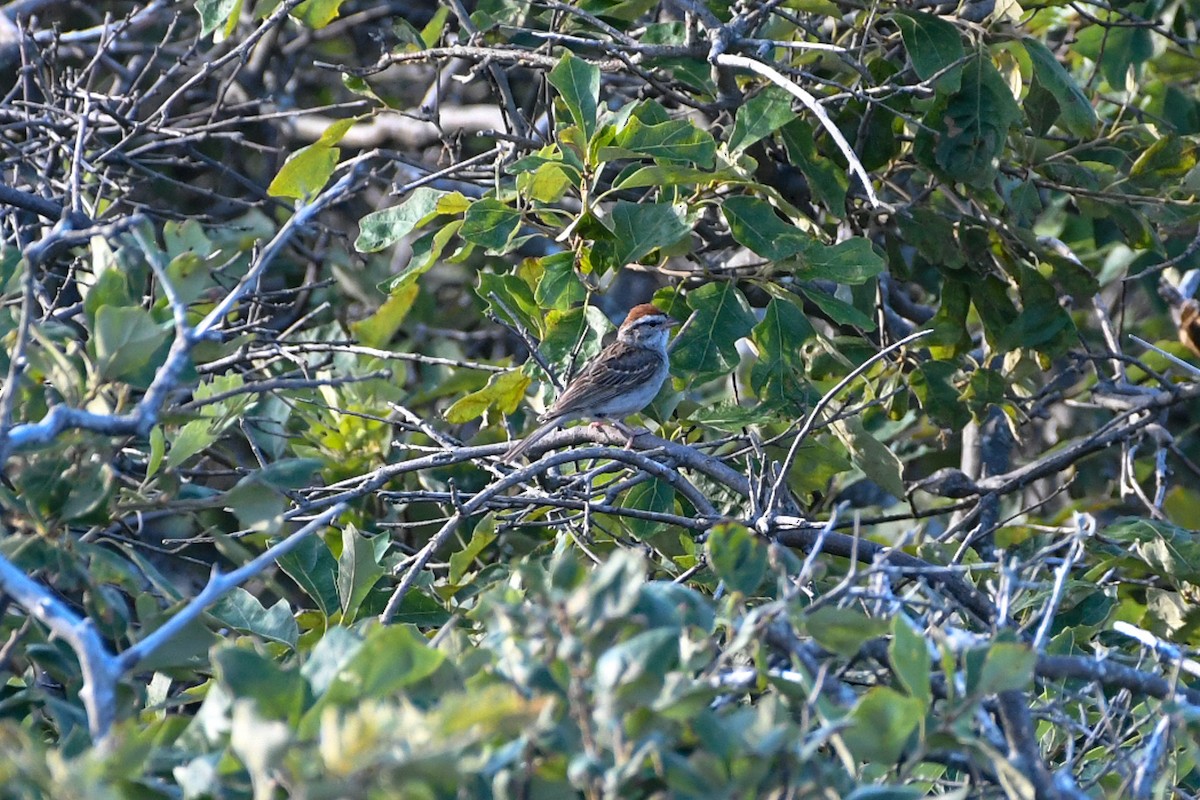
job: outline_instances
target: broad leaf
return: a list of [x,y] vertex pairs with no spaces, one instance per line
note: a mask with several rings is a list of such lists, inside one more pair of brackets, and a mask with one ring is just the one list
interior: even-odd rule
[[709,532],[705,547],[709,562],[718,576],[728,588],[746,595],[753,595],[767,576],[768,558],[766,545],[750,530],[740,523],[726,522],[714,526]]
[[347,524],[342,530],[342,552],[338,559],[337,590],[343,613],[342,617],[345,622],[354,620],[363,601],[374,586],[385,573],[384,569],[378,562],[372,542],[364,537],[353,524]]
[[288,603],[282,599],[276,602],[270,609],[266,609],[258,599],[241,587],[235,587],[211,607],[210,613],[230,628],[251,634],[295,648],[300,633]]
[[637,203],[621,200],[614,204],[606,223],[612,232],[612,240],[598,241],[593,249],[593,259],[612,268],[617,268],[639,260],[655,250],[673,245],[692,232],[686,206],[661,203]]
[[499,253],[507,252],[507,246],[521,225],[521,215],[518,210],[494,198],[485,198],[472,204],[465,214],[460,232],[463,239]]
[[804,343],[816,333],[795,302],[775,296],[768,304],[762,321],[753,329],[751,338],[758,350],[758,358],[751,372],[751,386],[761,399],[768,402],[776,400],[799,401],[804,397],[804,375],[805,365],[801,352]]
[[911,736],[923,719],[925,710],[920,700],[905,696],[887,687],[877,686],[870,689],[859,701],[849,716],[852,725],[841,734],[854,760],[886,764],[893,764],[899,759]]
[[338,563],[323,540],[316,536],[308,536],[292,550],[278,560],[278,565],[316,604],[321,613],[327,617],[338,610],[339,600],[337,582]]
[[[617,134],[616,143],[619,149],[665,161],[690,162],[702,167],[712,167],[716,148],[716,144],[711,134],[698,128],[689,120],[673,120],[651,125],[645,124],[638,116],[633,116]],[[610,155],[602,148],[601,157]]]
[[914,153],[921,164],[945,176],[947,180],[987,188],[995,176],[994,161],[1003,150],[1010,126],[1020,118],[1020,111],[1008,86],[987,57],[977,56],[964,65],[960,91],[948,96],[941,96],[924,118],[915,140]]
[[750,334],[757,321],[745,298],[732,281],[709,283],[690,293],[686,299],[694,314],[694,318],[688,326],[676,339],[671,357],[672,374],[696,384],[727,374],[736,367],[740,359],[736,346],[737,340]]
[[760,198],[749,196],[733,196],[725,199],[722,205],[722,212],[729,226],[734,239],[762,257],[773,260],[783,260],[801,253],[813,241],[812,237],[779,217],[772,206]]
[[439,213],[438,204],[440,199],[449,193],[425,187],[419,187],[404,202],[396,206],[369,214],[360,221],[360,233],[355,243],[355,248],[360,252],[375,252],[390,246]]
[[738,109],[733,129],[727,145],[731,153],[738,153],[763,138],[770,135],[796,117],[796,113],[792,108],[792,96],[780,87],[769,85],[765,89],[754,96]]
[[1025,37],[1021,41],[1033,62],[1038,83],[1052,95],[1057,103],[1063,126],[1071,133],[1084,138],[1093,134],[1098,124],[1096,112],[1078,84],[1043,43],[1031,37]]
[[567,51],[559,62],[547,75],[547,79],[558,91],[574,122],[584,133],[585,138],[590,139],[594,133],[596,128],[600,80],[600,74],[597,68]]
[[337,165],[341,150],[336,145],[357,120],[350,118],[336,121],[329,126],[318,141],[296,151],[289,156],[267,189],[269,195],[302,199],[313,196],[325,186]]
[[[669,484],[656,478],[651,478],[637,484],[626,495],[622,503],[625,508],[649,512],[670,513],[674,510],[675,500],[675,491]],[[634,535],[642,539],[646,539],[665,527],[663,523],[631,517],[621,517]]]
[[97,312],[93,344],[97,369],[102,379],[113,380],[130,377],[148,365],[152,356],[166,342],[169,335],[169,326],[156,322],[150,312],[140,307],[124,307],[102,306]]
[[521,370],[517,369],[506,372],[493,374],[484,388],[462,397],[446,410],[445,419],[454,424],[461,424],[477,418],[490,408],[494,408],[504,414],[512,413],[519,405],[532,379]]
[[902,479],[903,465],[897,456],[886,446],[866,431],[860,419],[853,417],[834,422],[830,427],[849,452],[853,462],[869,478],[894,497],[899,498],[904,497],[904,484]]
[[[964,58],[965,54],[959,31],[952,23],[931,14],[904,11],[895,13],[892,18],[900,29],[903,40],[914,70],[920,79],[926,80]],[[962,76],[961,66],[947,71],[937,82],[938,91],[953,93],[959,89]]]

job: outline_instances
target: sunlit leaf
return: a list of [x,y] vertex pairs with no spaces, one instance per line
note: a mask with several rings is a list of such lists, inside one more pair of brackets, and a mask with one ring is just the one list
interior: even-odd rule
[[439,200],[449,193],[426,187],[419,187],[404,202],[396,206],[369,214],[360,221],[360,233],[355,243],[355,248],[360,252],[373,252],[384,249],[410,233],[413,229],[422,225],[439,213],[438,206]]
[[549,82],[557,89],[575,124],[584,131],[585,137],[590,139],[596,127],[600,80],[600,74],[597,68],[567,51],[559,62],[547,75]]

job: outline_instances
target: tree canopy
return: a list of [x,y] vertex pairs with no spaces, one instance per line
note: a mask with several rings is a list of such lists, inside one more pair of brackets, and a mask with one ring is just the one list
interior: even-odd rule
[[[0,7],[0,734],[0,797],[829,798],[1183,798],[1199,796],[1200,622],[1198,310],[1200,71],[1196,2],[848,0],[477,0],[198,0],[194,3],[11,0]],[[671,345],[671,379],[640,418],[641,436],[584,424],[552,433],[516,465],[499,459],[637,303],[650,301],[685,323]]]

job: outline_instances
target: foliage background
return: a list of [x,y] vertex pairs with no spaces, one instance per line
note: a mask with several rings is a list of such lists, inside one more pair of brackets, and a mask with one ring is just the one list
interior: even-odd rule
[[[1194,797],[1198,794],[1194,519],[1200,506],[1193,355],[1175,336],[1195,312],[1170,290],[1197,261],[1197,6],[1193,2],[885,3],[821,0],[725,4],[650,0],[377,2],[216,0],[96,4],[10,0],[0,10],[0,137],[3,531],[0,541],[0,794],[6,797]],[[644,417],[650,432],[626,450],[623,435],[582,425],[553,435],[544,457],[512,469],[496,461],[630,305],[650,298],[687,322],[672,351],[673,379]]]

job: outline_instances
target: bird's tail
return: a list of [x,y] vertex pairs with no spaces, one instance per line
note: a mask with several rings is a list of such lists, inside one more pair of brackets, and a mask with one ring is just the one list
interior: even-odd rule
[[501,462],[511,463],[519,459],[535,444],[559,426],[564,419],[560,417],[553,417],[538,427],[524,439],[517,442],[501,457]]

